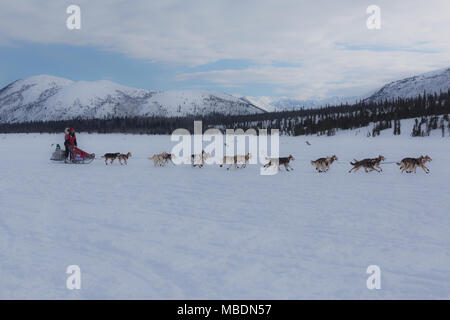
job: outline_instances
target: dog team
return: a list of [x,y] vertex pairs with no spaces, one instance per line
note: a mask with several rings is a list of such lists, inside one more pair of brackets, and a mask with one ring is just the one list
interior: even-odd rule
[[119,152],[115,153],[107,153],[100,157],[104,159],[105,159],[105,165],[109,164],[107,163],[108,159],[110,161],[110,165],[112,165],[115,160],[118,159],[121,165],[123,164],[122,161],[127,165],[127,160],[131,157],[131,153],[129,152],[126,154],[122,154]]
[[[424,165],[433,160],[427,155],[416,158],[407,157],[396,163],[402,172],[411,173],[416,173],[416,169],[420,166],[426,174],[430,172],[429,168]],[[382,168],[380,167],[380,163],[385,160],[385,156],[380,155],[375,158],[368,158],[351,162],[352,167],[349,171],[349,173],[357,171],[363,167],[366,173],[373,171],[382,172]],[[252,156],[251,152],[244,155],[226,156],[223,157],[223,162],[219,167],[228,164],[227,171],[234,165],[235,168],[245,168]],[[328,171],[333,163],[339,159],[335,154],[331,156],[324,157],[311,161],[311,165],[315,168],[317,172],[323,173]],[[273,166],[279,171],[282,164],[288,172],[294,169],[290,165],[291,160],[295,160],[293,156],[289,155],[288,157],[272,158],[265,158],[268,162],[264,165],[264,169]],[[104,159],[107,166],[109,161],[111,166],[117,158],[122,166],[123,163],[127,164],[127,160],[131,157],[131,153],[124,154],[118,153],[107,153],[100,157]],[[154,166],[164,166],[169,162],[173,164],[174,155],[166,152],[164,152],[148,158],[154,162]],[[211,157],[210,153],[204,151],[200,154],[191,154],[191,166],[194,167],[202,168],[206,160]]]

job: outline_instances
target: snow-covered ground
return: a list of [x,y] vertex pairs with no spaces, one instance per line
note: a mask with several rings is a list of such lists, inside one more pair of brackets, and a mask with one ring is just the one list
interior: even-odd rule
[[[281,137],[281,155],[294,154],[293,172],[284,171],[272,176],[259,176],[259,164],[228,171],[216,165],[194,170],[188,165],[157,168],[145,157],[171,149],[174,144],[168,136],[155,136],[78,134],[78,142],[82,149],[100,155],[106,152],[132,152],[128,166],[107,166],[99,159],[88,165],[68,165],[50,162],[51,143],[62,143],[63,135],[34,134],[0,135],[0,298],[77,299],[127,298],[172,299],[311,299],[450,298],[450,216],[449,212],[450,138],[433,137],[419,138],[393,136],[389,133],[368,139],[362,131],[357,135],[352,131],[332,137]],[[386,156],[386,162],[397,161],[406,156],[430,155],[434,160],[427,165],[432,173],[401,174],[397,166],[391,163],[383,164],[383,173],[348,173],[352,158],[374,157],[380,154]],[[309,161],[332,153],[340,157],[327,174],[316,173]],[[367,290],[366,267],[377,264],[381,269],[381,290]],[[66,269],[70,264],[81,267],[81,290],[68,290]]]

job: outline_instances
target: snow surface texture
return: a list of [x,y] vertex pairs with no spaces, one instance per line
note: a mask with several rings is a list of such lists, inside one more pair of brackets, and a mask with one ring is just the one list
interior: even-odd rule
[[74,82],[70,80],[47,75],[40,75],[13,82],[0,91],[0,122],[17,122],[51,120],[62,120],[78,118],[84,119],[133,116],[168,116],[204,115],[215,113],[230,115],[259,113],[265,110],[252,104],[248,101],[223,93],[200,91],[151,91],[127,87],[108,81],[98,81],[92,82],[82,81]]
[[[62,143],[63,135],[34,134],[0,135],[0,151],[3,156],[0,168],[0,299],[104,299],[108,298],[167,299],[382,299],[450,298],[450,218],[448,206],[450,168],[449,137],[441,138],[436,130],[431,137],[392,136],[391,129],[375,138],[367,138],[365,129],[340,133],[333,137],[281,137],[281,155],[293,154],[296,159],[292,164],[295,170],[270,176],[259,176],[259,165],[250,165],[245,169],[227,170],[216,165],[198,169],[186,165],[155,168],[147,156],[170,150],[174,144],[168,136],[78,134],[79,145],[86,151],[100,155],[107,152],[132,152],[128,166],[116,164],[106,166],[101,159],[88,165],[69,165],[51,162],[52,143]],[[350,160],[384,155],[387,162],[400,160],[406,156],[430,155],[434,160],[427,164],[432,173],[402,174],[395,164],[382,164],[383,173],[348,173]],[[67,290],[65,270],[70,264],[81,267],[81,290]],[[340,158],[327,173],[316,173],[309,160],[333,154]],[[374,264],[381,268],[381,290],[368,290],[366,268]]]

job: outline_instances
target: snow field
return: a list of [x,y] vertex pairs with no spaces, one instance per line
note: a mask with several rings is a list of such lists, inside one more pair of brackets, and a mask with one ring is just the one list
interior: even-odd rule
[[[274,176],[259,176],[260,165],[248,165],[246,169],[227,170],[216,165],[198,169],[186,165],[157,168],[146,157],[171,149],[174,144],[168,136],[77,134],[81,149],[99,155],[108,152],[132,152],[128,166],[106,166],[101,159],[89,165],[66,165],[49,161],[53,143],[62,143],[63,135],[34,134],[0,135],[0,151],[3,156],[0,168],[0,298],[5,299],[103,299],[107,298],[168,299],[389,299],[450,298],[450,220],[448,206],[450,166],[449,139],[436,136],[424,138],[384,135],[367,139],[363,133],[348,132],[332,137],[280,137],[280,155],[294,154],[293,172],[282,171]],[[398,161],[407,156],[430,155],[433,161],[427,165],[432,172],[427,175],[419,168],[416,174],[402,174],[395,164],[382,164],[383,173],[348,173],[350,160],[376,156],[383,154],[387,162]],[[82,273],[82,290],[66,289],[66,267],[73,264],[79,265]],[[339,159],[326,174],[316,173],[309,160],[336,153]],[[381,290],[368,290],[366,268],[373,263],[381,267]]]

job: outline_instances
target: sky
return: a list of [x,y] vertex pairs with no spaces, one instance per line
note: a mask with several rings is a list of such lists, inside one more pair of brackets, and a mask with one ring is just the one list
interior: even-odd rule
[[[357,96],[366,94],[391,81],[433,70],[450,67],[450,0],[399,0],[395,1],[373,0],[334,1],[316,0],[245,0],[144,0],[94,0],[49,0],[43,1],[21,0],[10,1],[0,0],[0,88],[18,79],[39,74],[49,74],[74,80],[109,80],[128,86],[154,90],[211,90],[256,97],[269,101],[285,97],[293,99],[314,99],[338,96]],[[77,4],[81,10],[81,29],[69,30],[66,25],[68,5]],[[380,7],[381,29],[369,29],[365,23],[371,15],[365,11],[370,4]]]

